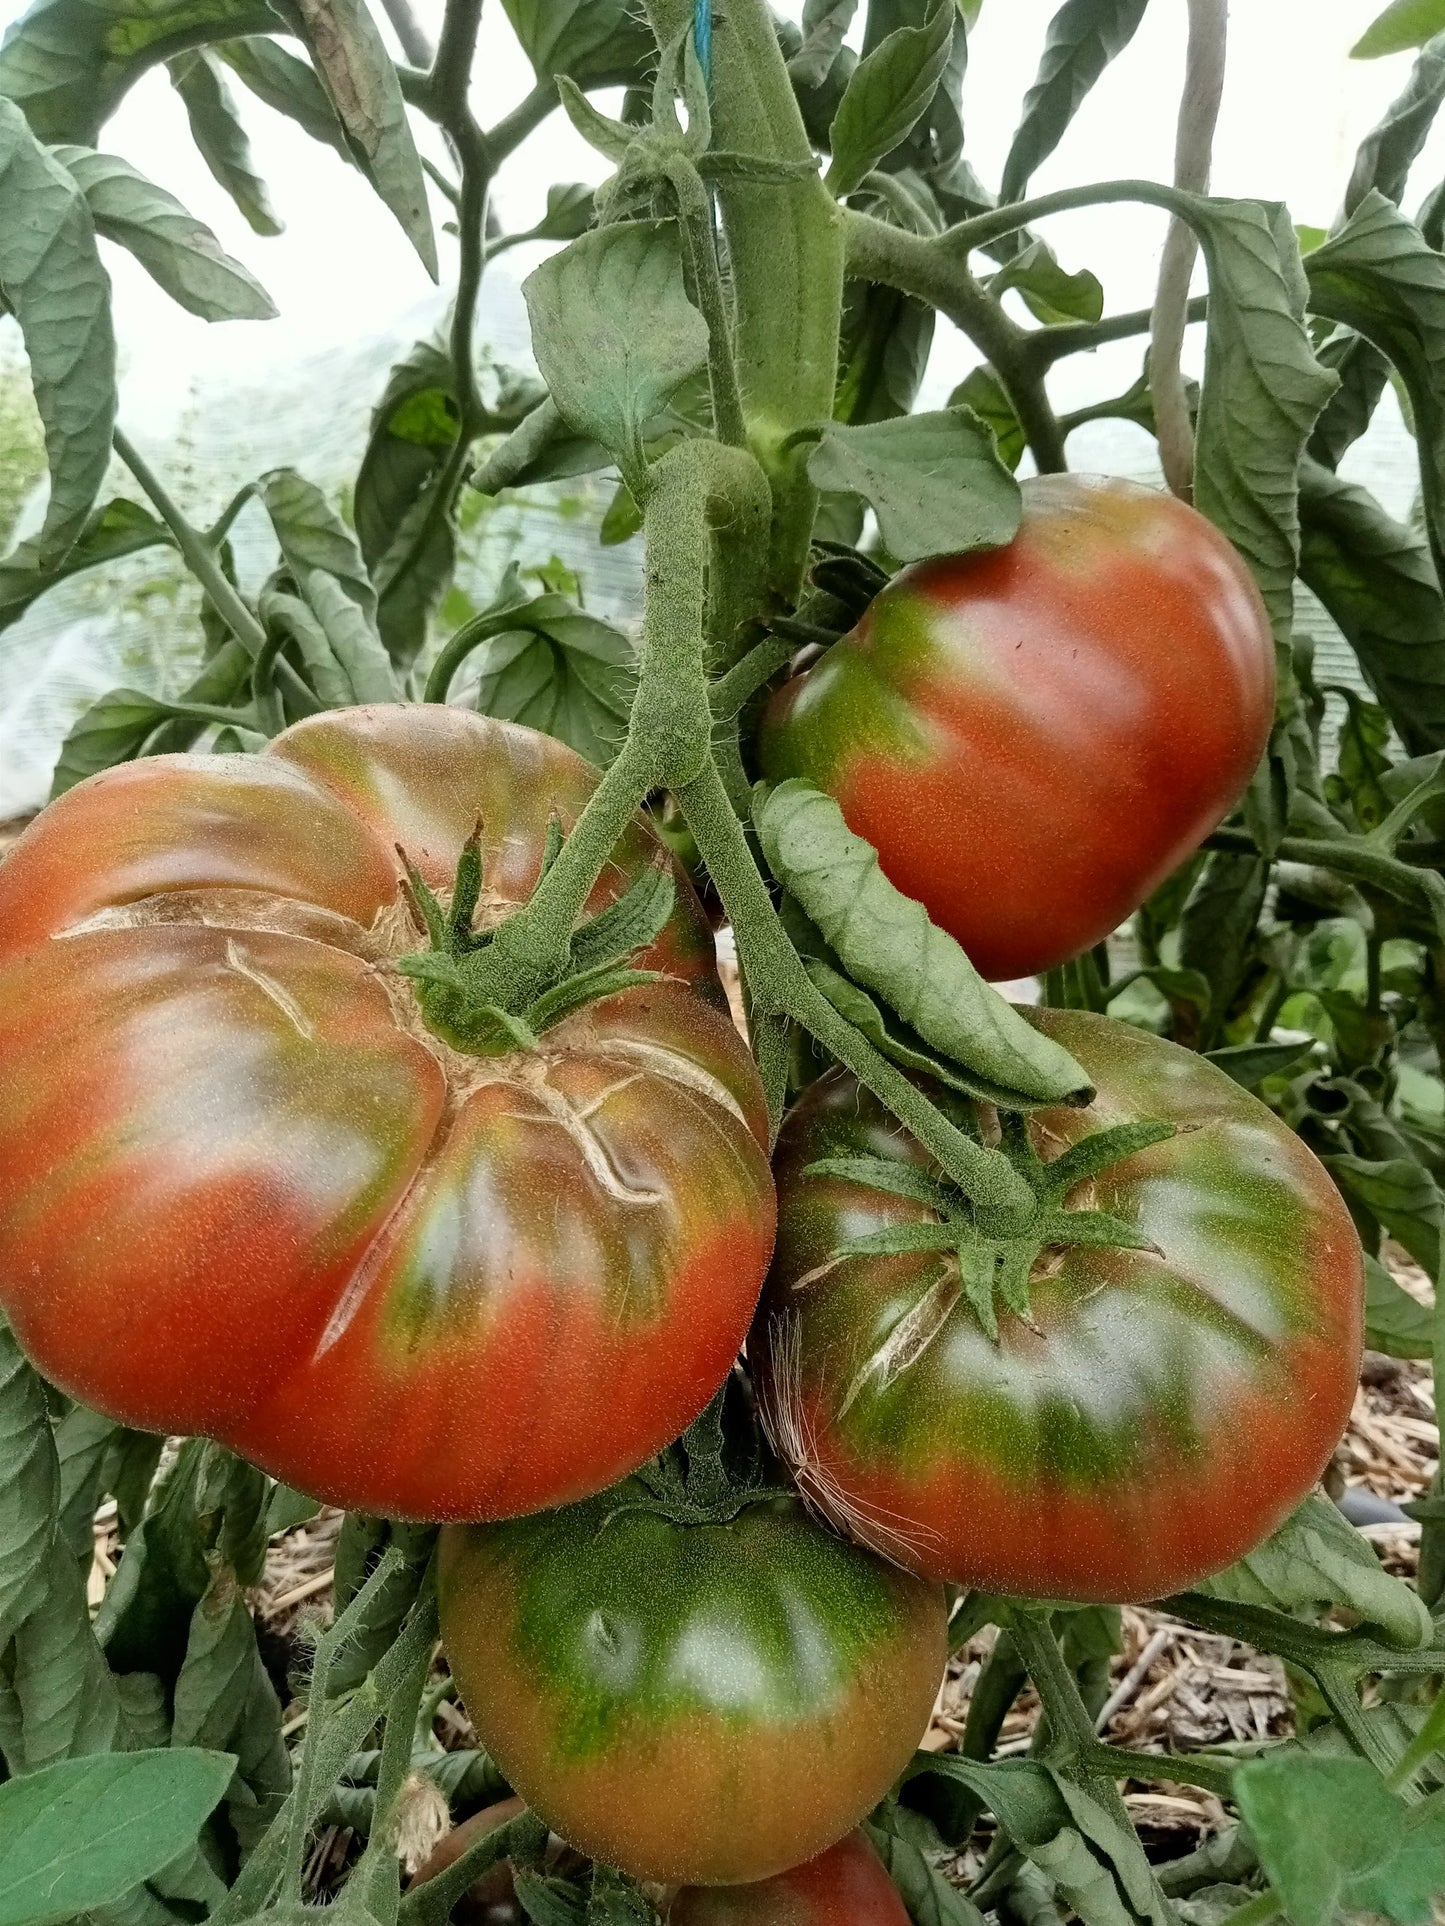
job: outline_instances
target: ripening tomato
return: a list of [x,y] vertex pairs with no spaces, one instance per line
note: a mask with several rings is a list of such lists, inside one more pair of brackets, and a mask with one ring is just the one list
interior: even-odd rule
[[1012,544],[983,554],[939,558],[905,569],[875,598],[855,630],[775,694],[765,714],[758,752],[767,779],[807,778],[836,797],[851,828],[876,846],[884,873],[956,938],[986,978],[1018,978],[1059,964],[1106,936],[1197,846],[1242,796],[1267,742],[1274,706],[1275,656],[1263,603],[1239,555],[1202,515],[1168,495],[1125,481],[1053,475],[1024,483],[1024,523]]
[[1259,1101],[1198,1055],[1102,1016],[1045,1009],[1026,1014],[1074,1055],[1099,1093],[1088,1109],[1033,1112],[1027,1131],[1045,1163],[1097,1129],[1150,1119],[1177,1126],[1176,1135],[1114,1163],[1068,1192],[1065,1209],[1110,1214],[1137,1232],[1147,1248],[1052,1244],[1033,1259],[1027,1321],[999,1306],[997,1342],[989,1339],[963,1291],[959,1256],[945,1251],[838,1256],[839,1246],[887,1226],[936,1221],[930,1205],[837,1174],[805,1174],[817,1160],[868,1157],[927,1171],[927,1155],[850,1079],[835,1071],[810,1087],[788,1118],[778,1144],[779,1247],[748,1349],[771,1434],[807,1496],[840,1526],[920,1573],[1013,1596],[1120,1601],[1166,1596],[1228,1565],[1263,1539],[1308,1492],[1329,1459],[1350,1413],[1361,1353],[1364,1263],[1346,1205],[1309,1149]]
[[[0,1301],[20,1342],[51,1379],[98,1410],[148,1430],[212,1435],[304,1491],[369,1513],[435,1519],[507,1516],[599,1489],[652,1455],[691,1421],[726,1375],[748,1323],[772,1242],[766,1106],[753,1062],[724,1012],[707,926],[680,871],[674,916],[644,960],[669,975],[590,1004],[543,1033],[538,1050],[465,1055],[429,1034],[396,956],[421,946],[399,895],[400,843],[430,885],[444,890],[478,818],[485,869],[478,926],[527,899],[539,874],[551,811],[571,825],[598,777],[555,739],[439,705],[327,712],[294,726],[258,756],[169,755],[116,767],[68,792],[38,818],[0,871]],[[639,823],[622,841],[591,902],[597,909],[664,855]]]
[[667,1914],[667,1926],[909,1926],[909,1915],[898,1892],[872,1845],[862,1832],[853,1832],[816,1858],[767,1880],[745,1885],[683,1888],[674,1898]]
[[649,1487],[635,1479],[577,1505],[529,1519],[446,1530],[441,1539],[438,1576],[443,1644],[480,1741],[518,1793],[570,1844],[641,1879],[702,1885],[763,1879],[818,1853],[858,1824],[906,1764],[927,1726],[947,1656],[945,1594],[813,1522],[794,1497],[760,1495],[724,1522],[679,1522],[653,1508]]

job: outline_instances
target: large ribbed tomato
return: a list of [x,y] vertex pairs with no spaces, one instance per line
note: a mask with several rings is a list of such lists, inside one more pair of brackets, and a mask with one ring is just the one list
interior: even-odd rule
[[1109,1213],[1138,1233],[1144,1248],[1054,1244],[1033,1261],[1027,1321],[999,1306],[997,1342],[988,1338],[961,1285],[959,1257],[941,1250],[839,1256],[839,1246],[889,1226],[935,1222],[928,1204],[835,1172],[806,1174],[820,1159],[873,1159],[927,1171],[928,1157],[865,1091],[836,1071],[809,1087],[785,1125],[778,1151],[779,1249],[748,1349],[772,1435],[806,1494],[839,1525],[921,1573],[1012,1595],[1079,1600],[1136,1600],[1169,1594],[1231,1563],[1261,1540],[1313,1486],[1349,1416],[1360,1360],[1364,1263],[1345,1203],[1310,1150],[1259,1101],[1198,1055],[1102,1016],[1045,1009],[1027,1015],[1075,1056],[1099,1092],[1089,1108],[1033,1112],[1027,1129],[1045,1162],[1097,1129],[1150,1120],[1177,1126],[1176,1135],[1110,1165],[1068,1194],[1065,1209]]
[[570,1845],[645,1880],[707,1884],[760,1880],[817,1854],[858,1824],[906,1765],[928,1724],[948,1652],[942,1587],[924,1583],[815,1523],[792,1496],[757,1497],[725,1520],[685,1523],[656,1509],[650,1487],[637,1478],[582,1503],[534,1518],[448,1529],[441,1537],[438,1578],[443,1643],[477,1734],[512,1786]]
[[[765,1101],[753,1063],[721,1004],[709,931],[680,872],[673,918],[644,960],[668,976],[593,1003],[544,1032],[536,1051],[464,1055],[430,1035],[395,957],[420,946],[399,894],[399,843],[434,888],[449,886],[462,845],[480,818],[485,880],[478,925],[526,899],[538,879],[550,813],[572,823],[597,773],[549,736],[436,705],[333,711],[294,726],[259,756],[166,756],[119,766],[71,790],[41,815],[0,870],[0,1299],[21,1343],[52,1380],[94,1407],[141,1428],[215,1436],[301,1489],[370,1513],[439,1519],[506,1516],[595,1491],[648,1458],[689,1423],[725,1376],[747,1326],[773,1238]],[[596,910],[664,854],[640,824],[623,839],[591,902]]]
[[767,778],[805,777],[835,796],[851,829],[874,844],[887,877],[957,938],[984,976],[1022,977],[1073,957],[1115,928],[1211,831],[1245,791],[1269,735],[1276,686],[1273,644],[1261,598],[1236,551],[1201,515],[1168,495],[1124,481],[1050,475],[1024,484],[1024,522],[1014,542],[988,553],[939,558],[903,570],[872,602],[856,629],[776,693],[765,715],[759,753]]

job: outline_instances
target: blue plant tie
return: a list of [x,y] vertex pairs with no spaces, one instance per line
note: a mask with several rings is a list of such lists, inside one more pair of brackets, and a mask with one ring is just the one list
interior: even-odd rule
[[694,43],[696,55],[705,81],[710,84],[710,75],[712,32],[712,9],[711,0],[695,0],[694,25]]

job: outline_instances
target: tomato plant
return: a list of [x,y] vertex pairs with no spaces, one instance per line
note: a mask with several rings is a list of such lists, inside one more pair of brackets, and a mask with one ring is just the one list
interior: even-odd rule
[[[651,1876],[719,1882],[678,1909],[797,1903],[861,1820],[912,1918],[940,1926],[1076,1917],[1086,1926],[1368,1913],[1413,1926],[1445,1883],[1435,1796],[1445,1674],[1445,1472],[1337,1453],[1325,1495],[1307,1492],[1345,1419],[1359,1348],[1445,1365],[1445,1319],[1428,1299],[1445,1227],[1445,194],[1413,173],[1445,94],[1438,0],[1391,5],[1360,54],[1421,45],[1402,90],[1316,208],[1208,191],[1227,9],[1189,0],[1174,176],[1030,187],[1094,87],[1152,84],[1129,48],[1146,0],[1062,0],[1001,170],[987,181],[963,86],[997,86],[974,0],[808,0],[795,21],[754,0],[505,0],[533,84],[483,125],[479,0],[303,0],[33,0],[0,42],[0,324],[21,336],[49,483],[0,563],[0,630],[44,679],[70,658],[26,612],[74,594],[166,611],[183,648],[77,712],[43,813],[0,874],[0,1790],[41,1866],[69,1865],[76,1791],[135,1820],[70,1897],[99,1922],[306,1922],[323,1902],[382,1926],[445,1926],[480,1878],[534,1926],[660,1926]],[[215,497],[176,441],[121,427],[108,250],[118,247],[200,321],[262,321],[261,237],[276,228],[245,125],[279,113],[377,197],[447,296],[444,330],[411,344],[379,386],[355,475],[309,476],[310,445]],[[1178,1586],[1153,1637],[1191,1626],[1281,1660],[1292,1699],[1256,1748],[1126,1748],[1107,1701],[1131,1686],[1119,1601]],[[170,83],[207,176],[243,217],[235,252],[126,157],[122,99]],[[490,503],[581,474],[605,477],[606,511],[568,493],[569,565],[483,564]],[[554,182],[534,227],[504,232],[513,155],[558,110],[599,157],[593,184]],[[1418,509],[1398,520],[1346,461],[1394,379],[1417,439]],[[1135,1831],[1126,1782],[1195,1787],[1219,1836],[1166,1865]],[[504,368],[485,349],[488,262],[524,244],[533,367]],[[1121,421],[1165,488],[1068,475],[1077,429]],[[636,607],[602,621],[573,535],[639,542]],[[944,406],[920,407],[937,316],[978,359]],[[1163,242],[1152,303],[1129,307],[1106,238],[1117,216],[1135,264]],[[166,1758],[222,1792],[133,1813]],[[0,1843],[0,1919],[43,1926],[47,1897],[17,1884]],[[775,1138],[786,1218],[765,1312],[738,1361],[773,1237]],[[861,1538],[964,1585],[950,1598],[807,1512],[803,1497]],[[331,1558],[333,1623],[312,1641],[295,1629]],[[737,1027],[713,974],[711,920],[738,960]],[[442,1620],[471,1721],[433,1668]],[[268,1546],[313,1531],[298,1586]],[[1030,1015],[986,979],[1039,972]],[[1388,1564],[1349,1521],[1385,1505]],[[403,1893],[453,1817],[457,1850]],[[957,1654],[938,1721],[921,1737],[948,1645]],[[1421,1451],[1434,1405],[1402,1377]]]
[[1239,555],[1201,514],[1156,490],[1117,480],[1050,475],[1024,484],[1023,526],[1011,544],[982,554],[935,558],[900,571],[873,600],[855,629],[773,696],[762,729],[760,761],[768,778],[806,777],[836,795],[850,828],[873,844],[888,877],[957,939],[986,978],[1016,979],[1060,965],[1113,931],[1240,800],[1268,739],[1274,712],[1274,646],[1261,597]]
[[[980,1240],[971,1224],[948,1234],[945,1193],[931,1191],[928,1161],[850,1079],[834,1074],[815,1082],[791,1115],[779,1147],[780,1231],[777,1258],[750,1346],[773,1436],[810,1499],[853,1534],[926,1575],[1008,1594],[1081,1599],[1144,1599],[1183,1590],[1255,1546],[1312,1488],[1345,1425],[1357,1382],[1363,1297],[1360,1242],[1338,1190],[1299,1138],[1217,1067],[1137,1030],[1090,1013],[1039,1011],[1032,1019],[1066,1044],[1098,1088],[1089,1108],[1034,1111],[1026,1130],[1056,1216],[1018,1242]],[[1105,1135],[1147,1119],[1173,1127],[1173,1134],[1139,1148]],[[995,1338],[979,1313],[979,1290],[1002,1297]],[[911,1226],[929,1237],[907,1248]]]
[[380,707],[300,722],[259,757],[163,757],[125,765],[71,790],[33,829],[0,871],[4,1175],[0,1182],[0,1295],[17,1336],[57,1383],[127,1424],[220,1437],[298,1488],[372,1512],[421,1518],[499,1516],[597,1490],[668,1442],[718,1387],[744,1334],[771,1243],[772,1203],[761,1087],[716,990],[709,934],[688,885],[638,825],[590,901],[601,911],[635,878],[670,875],[677,904],[643,959],[663,974],[562,1014],[529,1052],[483,1054],[450,1048],[427,1028],[413,980],[394,967],[421,940],[403,903],[398,845],[427,884],[450,883],[474,823],[482,823],[480,930],[536,884],[551,816],[574,819],[596,779],[578,756],[536,732],[436,707]]
[[857,1824],[907,1762],[929,1719],[946,1657],[944,1594],[812,1523],[794,1497],[756,1497],[719,1516],[670,1515],[649,1484],[635,1481],[563,1511],[495,1526],[447,1529],[441,1541],[439,1575],[443,1643],[478,1733],[513,1785],[554,1829],[585,1852],[647,1880],[716,1884],[764,1879],[817,1854]]

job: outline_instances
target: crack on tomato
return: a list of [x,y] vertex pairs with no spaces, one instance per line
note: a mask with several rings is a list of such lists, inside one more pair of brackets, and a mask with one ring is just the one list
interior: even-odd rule
[[252,984],[278,1008],[305,1041],[314,1042],[315,1028],[298,1002],[283,986],[247,958],[235,937],[226,937],[225,958],[229,968]]
[[585,1112],[575,1109],[566,1097],[547,1082],[547,1066],[542,1066],[540,1074],[524,1079],[525,1086],[544,1111],[546,1116],[527,1120],[554,1123],[570,1136],[590,1174],[607,1195],[617,1202],[631,1206],[655,1207],[666,1203],[665,1191],[632,1184],[618,1169],[607,1147],[589,1125],[588,1119],[597,1107],[594,1103]]
[[962,1295],[962,1282],[956,1260],[897,1322],[888,1335],[856,1373],[838,1409],[838,1419],[843,1419],[859,1395],[870,1386],[881,1394],[924,1357],[948,1321]]

